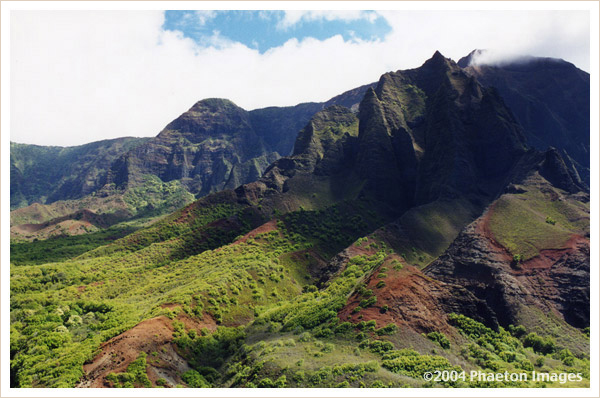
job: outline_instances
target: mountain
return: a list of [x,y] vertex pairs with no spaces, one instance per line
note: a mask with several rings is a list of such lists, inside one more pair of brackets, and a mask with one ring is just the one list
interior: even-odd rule
[[[84,208],[101,216],[107,212],[111,225],[135,217],[150,217],[169,213],[199,197],[225,188],[232,189],[244,183],[255,181],[273,161],[292,152],[296,134],[315,113],[327,106],[340,103],[356,110],[364,92],[370,85],[365,85],[339,95],[324,103],[306,103],[291,107],[273,107],[247,111],[224,99],[208,99],[200,101],[170,124],[154,138],[108,140],[71,148],[49,147],[11,143],[11,209],[20,208],[11,214],[11,236],[16,239],[33,239],[81,233],[95,229],[101,225],[84,224],[74,219],[78,211]],[[67,224],[55,229],[29,225],[48,222]]]
[[458,64],[485,86],[496,88],[523,128],[529,144],[537,149],[544,150],[550,147],[558,148],[571,169],[577,172],[583,181],[589,185],[590,152],[590,75],[570,63],[560,59],[525,56],[498,64],[472,64],[473,59],[486,51],[474,50],[471,54],[459,60]]
[[[527,143],[527,134],[497,89],[485,86],[455,62],[437,52],[419,68],[387,73],[364,91],[357,113],[348,107],[334,104],[316,112],[298,133],[291,153],[272,162],[257,180],[209,194],[145,227],[117,239],[68,256],[61,251],[67,238],[55,238],[45,263],[27,253],[39,253],[48,241],[15,244],[19,262],[11,264],[11,386],[20,387],[586,387],[590,385],[589,298],[590,192],[573,171],[558,148],[539,150]],[[222,136],[249,159],[267,147],[264,136],[255,131],[246,112],[221,99],[200,102],[156,137],[174,146],[186,143],[172,160],[164,152],[128,152],[110,173],[115,186],[135,182],[135,168],[150,167],[139,159],[152,155],[155,175],[180,177],[187,167],[187,180],[207,183],[187,166],[191,154],[203,153],[218,163],[234,152],[222,140]],[[465,372],[579,374],[571,380],[505,380],[458,379],[423,380],[431,370]],[[215,141],[209,156],[205,146],[207,125]],[[245,127],[232,136],[228,120]],[[89,237],[70,237],[69,245]]]
[[351,106],[359,102],[362,95],[368,86],[362,86],[334,98],[325,103],[310,103],[284,108],[271,107],[248,112],[225,99],[210,99],[199,101],[188,111],[169,124],[156,138],[122,156],[112,167],[113,182],[118,186],[130,183],[145,174],[157,175],[162,181],[180,180],[191,193],[200,197],[227,187],[232,188],[256,180],[273,161],[292,152],[296,132],[302,128],[314,114],[325,106],[341,103]]
[[105,140],[74,147],[54,147],[20,144],[11,142],[10,148],[11,186],[11,209],[23,207],[35,202],[42,203],[50,203],[60,200],[75,199],[89,194],[98,190],[107,183],[107,175],[111,164],[121,155],[148,140],[144,138],[136,138],[126,137],[110,140]]

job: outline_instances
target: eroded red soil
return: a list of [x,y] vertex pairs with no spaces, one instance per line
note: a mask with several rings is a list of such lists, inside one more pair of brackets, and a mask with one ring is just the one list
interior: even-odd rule
[[[105,379],[108,374],[125,372],[129,364],[137,358],[141,352],[147,353],[147,374],[154,387],[159,378],[166,380],[166,386],[173,387],[181,383],[181,375],[190,369],[186,361],[177,353],[173,338],[173,321],[165,316],[161,316],[146,320],[106,342],[100,347],[101,351],[90,363],[84,365],[85,377],[78,387],[91,387],[96,388],[109,387],[110,383]],[[192,319],[186,315],[180,313],[176,319],[183,322],[187,330],[195,329],[198,333],[203,327],[211,331],[216,330],[216,322],[206,313],[202,322]],[[172,305],[167,308],[177,307]]]

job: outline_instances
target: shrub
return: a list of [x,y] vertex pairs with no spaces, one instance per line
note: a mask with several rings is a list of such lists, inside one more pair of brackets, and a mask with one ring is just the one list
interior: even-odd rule
[[554,352],[556,348],[555,342],[552,338],[548,337],[549,338],[544,338],[532,332],[527,335],[524,339],[522,344],[526,347],[531,347],[536,352],[544,354],[550,354]]
[[193,388],[209,388],[210,385],[202,375],[193,369],[186,371],[181,377],[181,381],[182,380],[189,386]]
[[363,299],[359,304],[360,307],[365,308],[369,307],[377,303],[377,298],[374,296],[372,296],[367,299]]
[[573,354],[568,349],[564,349],[560,351],[559,356],[560,360],[562,361],[564,365],[569,366],[573,366],[575,361],[575,358]]
[[285,375],[281,375],[273,384],[273,387],[276,388],[285,388],[287,383],[287,379]]
[[446,336],[439,332],[435,331],[427,334],[427,338],[440,345],[443,349],[447,349],[450,348],[450,342]]
[[163,378],[159,378],[158,380],[157,378],[156,385],[160,386],[164,386],[168,384],[167,383],[165,379]]
[[260,388],[272,388],[274,387],[274,383],[273,382],[270,378],[267,377],[262,379],[257,383],[257,387]]
[[382,354],[389,351],[393,350],[394,348],[393,344],[387,341],[375,340],[369,343],[369,348],[372,352]]
[[136,360],[135,360],[128,365],[126,372],[116,374],[111,372],[106,378],[107,380],[113,382],[116,387],[133,387],[137,386],[148,387],[152,386],[146,372],[146,361],[147,353],[141,352]]
[[397,358],[389,360],[383,360],[382,366],[395,373],[403,374],[415,378],[422,378],[424,373],[434,370],[453,370],[462,371],[461,367],[453,367],[447,359],[441,356],[421,355],[410,355],[408,356],[400,356]]
[[516,326],[510,325],[508,327],[509,332],[515,337],[519,338],[524,335],[525,335],[526,331],[525,327],[521,325]]
[[521,269],[521,263],[523,259],[523,256],[520,254],[515,254],[511,263],[511,267],[518,269]]
[[344,322],[340,324],[335,328],[335,333],[338,334],[343,334],[348,332],[352,330],[353,326],[352,323],[348,322]]
[[391,335],[397,332],[398,328],[395,324],[391,323],[384,327],[376,330],[376,334],[381,336],[384,335]]

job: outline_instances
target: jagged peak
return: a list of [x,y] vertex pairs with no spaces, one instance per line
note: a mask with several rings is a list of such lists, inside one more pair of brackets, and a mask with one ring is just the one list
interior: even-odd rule
[[423,67],[429,66],[450,66],[450,62],[451,60],[443,56],[439,51],[435,51],[435,52],[431,58],[424,62]]

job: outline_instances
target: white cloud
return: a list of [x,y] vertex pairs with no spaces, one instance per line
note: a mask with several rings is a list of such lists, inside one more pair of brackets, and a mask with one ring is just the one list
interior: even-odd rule
[[340,35],[321,41],[315,39],[293,40],[262,53],[214,33],[208,40],[212,46],[200,46],[178,32],[162,31],[163,16],[162,12],[120,11],[12,11],[11,20],[11,140],[28,143],[63,145],[74,145],[101,139],[125,136],[154,136],[169,122],[202,98],[225,97],[247,109],[276,105],[292,105],[307,101],[323,101],[348,89],[377,80],[383,72],[420,66],[436,50],[456,60],[475,48],[510,49],[535,55],[561,57],[584,69],[589,68],[589,25],[587,15],[562,11],[554,13],[494,12],[380,12],[394,29],[383,41],[369,42],[356,39],[345,41]]
[[277,27],[284,30],[305,21],[316,21],[320,20],[331,21],[335,20],[352,21],[363,19],[373,22],[378,17],[374,12],[370,12],[358,10],[308,10],[304,11],[300,10],[288,10],[284,12],[284,16],[278,23]]
[[202,25],[206,24],[210,20],[215,18],[217,14],[216,11],[210,10],[196,10],[195,14],[197,18],[197,23],[201,25]]

